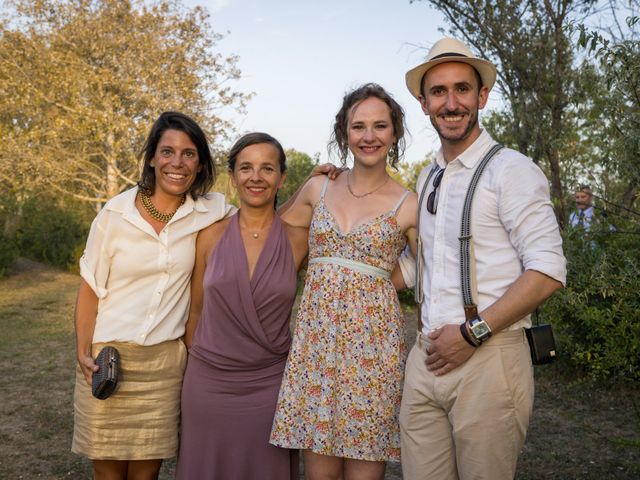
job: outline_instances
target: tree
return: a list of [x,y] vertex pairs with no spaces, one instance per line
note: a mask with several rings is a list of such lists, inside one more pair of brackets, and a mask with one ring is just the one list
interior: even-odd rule
[[55,190],[98,205],[136,182],[139,174],[138,155],[151,124],[163,110],[180,110],[194,117],[209,134],[214,146],[224,139],[231,126],[218,115],[223,108],[243,109],[247,95],[232,90],[228,83],[240,76],[235,56],[224,57],[214,49],[221,36],[211,30],[206,11],[201,8],[187,9],[177,1],[163,0],[150,4],[141,0],[15,0],[0,24],[0,130],[4,144],[0,154],[0,180],[3,188],[24,199],[43,190]]
[[393,179],[401,184],[410,191],[416,191],[418,177],[423,168],[427,167],[429,165],[434,161],[435,153],[429,152],[422,161],[411,163],[404,161],[398,164],[398,171],[388,168],[387,170]]
[[582,24],[578,44],[594,56],[602,76],[601,81],[603,86],[595,106],[596,113],[601,119],[602,137],[607,140],[602,144],[603,156],[603,164],[616,178],[622,184],[621,200],[622,206],[626,209],[632,208],[637,198],[640,184],[640,43],[634,28],[640,20],[638,16],[629,16],[626,21],[628,37],[609,34],[608,38],[596,31],[590,31]]
[[483,56],[497,64],[499,75],[497,85],[508,106],[501,123],[507,141],[540,164],[546,171],[551,181],[551,191],[559,221],[564,222],[566,205],[562,174],[563,150],[576,142],[578,112],[584,99],[583,92],[576,87],[579,82],[579,71],[574,64],[574,55],[568,25],[575,19],[587,14],[596,4],[596,0],[527,0],[520,2],[504,0],[481,0],[472,2],[461,0],[427,0],[442,13],[451,25],[450,34],[461,36]]
[[314,167],[319,163],[319,154],[312,157],[305,153],[292,149],[288,149],[285,151],[287,159],[287,177],[283,186],[278,193],[278,203],[282,205],[300,187]]

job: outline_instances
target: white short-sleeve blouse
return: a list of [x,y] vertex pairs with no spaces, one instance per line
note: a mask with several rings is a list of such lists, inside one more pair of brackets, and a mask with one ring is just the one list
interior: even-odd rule
[[159,234],[144,220],[135,206],[135,198],[139,188],[135,187],[118,195],[107,202],[102,210],[93,221],[84,253],[80,261],[80,273],[99,299],[93,343],[114,341],[135,343],[141,345],[153,345],[180,337],[184,334],[190,299],[190,280],[194,264],[196,239],[198,231],[224,217],[233,208],[225,204],[224,196],[218,193],[210,193],[194,201],[189,195],[170,221]]

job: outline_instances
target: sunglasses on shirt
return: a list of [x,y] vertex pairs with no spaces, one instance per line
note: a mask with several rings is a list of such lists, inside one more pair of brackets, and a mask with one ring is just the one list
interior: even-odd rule
[[442,168],[435,174],[433,182],[433,189],[430,193],[427,198],[427,202],[426,206],[427,210],[430,214],[436,214],[437,208],[439,188],[445,170],[446,169]]

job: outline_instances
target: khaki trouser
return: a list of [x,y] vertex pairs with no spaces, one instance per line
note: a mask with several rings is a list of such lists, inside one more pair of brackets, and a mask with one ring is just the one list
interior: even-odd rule
[[523,330],[499,332],[479,347],[465,364],[438,378],[427,370],[425,364],[428,338],[420,334],[408,357],[400,417],[403,476],[405,480],[448,480],[463,479],[504,480],[514,478],[518,455],[523,447],[533,403],[534,383],[530,354]]

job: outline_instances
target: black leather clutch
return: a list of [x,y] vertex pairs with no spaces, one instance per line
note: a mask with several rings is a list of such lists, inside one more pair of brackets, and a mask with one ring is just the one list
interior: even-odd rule
[[556,358],[556,346],[551,325],[547,324],[542,324],[540,325],[535,325],[530,328],[525,329],[526,336],[529,344],[531,355],[533,365],[540,365],[549,363]]
[[95,363],[99,366],[99,370],[93,374],[92,381],[92,393],[95,398],[103,400],[109,397],[116,389],[120,372],[120,356],[118,351],[115,347],[107,346],[101,350],[95,360]]

